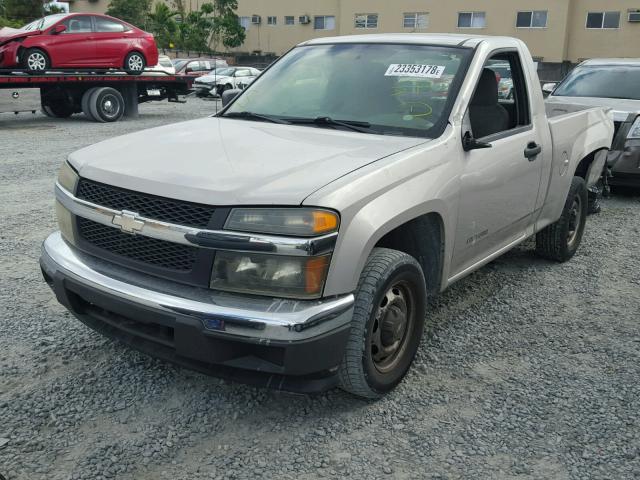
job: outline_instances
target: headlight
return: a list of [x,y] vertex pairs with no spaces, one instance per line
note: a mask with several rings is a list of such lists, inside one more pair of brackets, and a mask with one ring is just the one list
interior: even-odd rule
[[337,231],[339,224],[339,218],[337,214],[328,210],[301,208],[240,208],[232,210],[225,224],[225,229],[239,231],[280,235],[305,236],[317,236]]
[[630,139],[640,139],[640,116],[638,116],[632,125],[628,133],[627,138]]
[[308,299],[321,297],[331,256],[303,257],[295,257],[223,251],[218,251],[216,255],[210,285],[213,289],[261,295],[273,295],[292,298]]
[[70,192],[75,194],[75,189],[79,178],[78,174],[73,169],[68,162],[64,162],[62,166],[59,171],[58,178],[58,183],[64,188]]
[[75,244],[74,240],[73,219],[72,214],[58,201],[55,202],[56,215],[58,222],[59,228],[62,235],[70,244]]

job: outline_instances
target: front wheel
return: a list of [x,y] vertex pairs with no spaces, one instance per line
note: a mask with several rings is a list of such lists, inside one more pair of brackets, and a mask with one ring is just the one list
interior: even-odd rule
[[588,210],[588,192],[584,179],[574,175],[561,217],[554,223],[536,234],[536,253],[540,256],[554,261],[564,262],[573,257],[580,245],[585,227]]
[[126,56],[124,64],[124,70],[129,74],[134,75],[138,75],[142,74],[146,65],[146,61],[144,57],[141,53],[137,52],[131,52]]
[[28,73],[34,74],[46,72],[51,66],[51,62],[47,53],[40,49],[36,48],[31,48],[25,52],[23,56],[22,67],[27,70]]
[[420,265],[414,258],[400,251],[383,248],[375,248],[370,256],[360,278],[348,342],[342,362],[339,368],[340,388],[358,396],[372,399],[379,398],[394,388],[406,374],[417,351],[422,335],[426,310],[426,282]]

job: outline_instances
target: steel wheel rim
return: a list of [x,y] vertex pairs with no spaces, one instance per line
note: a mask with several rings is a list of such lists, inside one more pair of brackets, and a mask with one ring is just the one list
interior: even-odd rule
[[573,247],[577,240],[578,235],[580,227],[582,216],[582,200],[579,195],[576,195],[573,201],[571,208],[569,212],[569,225],[567,239],[568,246],[571,248]]
[[408,283],[403,280],[392,285],[385,293],[377,306],[371,329],[369,349],[374,366],[381,373],[387,373],[394,370],[401,360],[409,342],[410,334],[415,322],[415,297]]
[[133,71],[139,71],[143,69],[143,62],[142,58],[138,55],[133,55],[129,57],[128,63],[129,69]]
[[45,70],[46,66],[46,59],[43,54],[38,52],[34,52],[28,56],[27,61],[28,68],[31,70]]
[[101,102],[101,109],[105,116],[109,118],[113,118],[117,116],[120,110],[119,103],[114,95],[106,95]]

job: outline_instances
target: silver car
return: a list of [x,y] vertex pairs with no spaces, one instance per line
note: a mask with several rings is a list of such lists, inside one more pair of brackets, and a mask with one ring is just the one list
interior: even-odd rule
[[552,91],[546,102],[551,104],[596,106],[609,108],[615,127],[614,138],[607,162],[610,176],[607,182],[613,187],[629,187],[640,188],[640,59],[593,59],[581,63],[559,84],[544,84],[543,90]]

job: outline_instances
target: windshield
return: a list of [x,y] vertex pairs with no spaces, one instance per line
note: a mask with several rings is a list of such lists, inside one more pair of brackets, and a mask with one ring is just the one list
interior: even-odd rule
[[180,70],[189,60],[175,60],[174,63],[176,70]]
[[[374,133],[429,137],[446,123],[451,102],[457,93],[455,86],[463,72],[462,67],[471,51],[467,49],[416,45],[356,44],[298,46],[261,75],[251,86],[223,115],[246,112],[289,121],[316,119],[326,119],[363,124]],[[322,126],[335,128],[337,125],[324,121]]]
[[211,71],[211,72],[206,75],[210,77],[213,76],[229,76],[233,75],[235,69],[231,68],[216,68]]
[[614,98],[640,100],[640,66],[604,65],[600,66],[593,66],[579,67],[573,70],[552,95],[556,96],[586,97],[605,98]]
[[19,30],[26,31],[31,31],[44,30],[48,28],[53,25],[66,16],[66,14],[54,14],[34,21],[20,28]]

